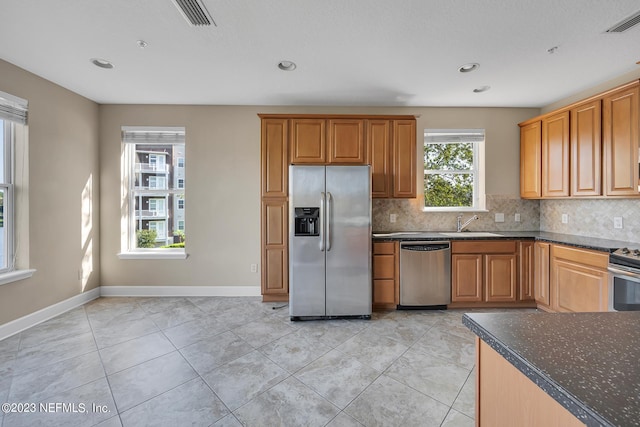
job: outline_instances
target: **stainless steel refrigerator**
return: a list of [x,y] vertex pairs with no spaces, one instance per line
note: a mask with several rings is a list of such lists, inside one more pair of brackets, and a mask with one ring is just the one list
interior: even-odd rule
[[289,305],[291,319],[353,317],[370,318],[372,298],[371,269],[371,203],[369,166],[304,166],[292,165],[289,171]]

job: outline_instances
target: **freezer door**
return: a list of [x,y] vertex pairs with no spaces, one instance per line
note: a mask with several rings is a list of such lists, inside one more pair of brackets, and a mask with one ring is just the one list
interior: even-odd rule
[[289,233],[289,309],[291,317],[318,316],[325,316],[325,252],[321,248],[322,233],[318,236],[295,236],[294,217],[294,211],[296,207],[320,207],[320,221],[324,221],[325,211],[321,201],[325,192],[325,166],[290,166],[289,175]]
[[326,316],[367,316],[371,314],[372,291],[371,274],[371,213],[370,172],[368,166],[326,166],[326,193],[327,197],[326,218],[326,235],[327,239],[326,262]]

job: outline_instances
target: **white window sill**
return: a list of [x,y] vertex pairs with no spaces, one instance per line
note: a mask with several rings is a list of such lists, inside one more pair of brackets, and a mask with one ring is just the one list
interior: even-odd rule
[[10,283],[29,278],[37,271],[34,269],[27,269],[25,270],[17,270],[5,273],[0,273],[0,285],[2,285]]
[[170,259],[186,259],[189,255],[184,251],[175,251],[164,249],[162,249],[157,251],[151,250],[144,251],[140,250],[141,251],[122,252],[117,255],[119,259],[159,259],[163,260]]
[[431,208],[423,207],[423,212],[441,212],[464,213],[470,213],[477,212],[481,213],[485,212],[489,212],[488,210],[483,208],[455,207],[435,207]]

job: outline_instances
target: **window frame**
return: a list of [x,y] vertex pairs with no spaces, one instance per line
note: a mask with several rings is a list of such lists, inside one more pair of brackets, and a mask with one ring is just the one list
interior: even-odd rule
[[[429,169],[423,168],[423,189],[422,194],[423,212],[486,212],[485,175],[485,161],[486,129],[424,129],[423,154],[427,144],[453,144],[472,143],[473,151],[473,160],[471,169],[447,169],[441,170]],[[426,183],[428,175],[447,175],[445,174],[464,175],[473,175],[473,183],[472,206],[440,206],[434,207],[426,206]]]
[[[137,145],[165,145],[169,146],[182,145],[180,157],[184,157],[186,131],[184,127],[141,127],[123,126],[122,131],[122,141],[121,175],[123,194],[123,217],[124,215],[121,249],[117,256],[121,259],[187,259],[185,248],[137,248],[137,229],[142,218],[136,218],[136,212],[135,199],[139,197],[149,197],[149,200],[154,199],[165,198],[165,214],[169,214],[167,209],[171,209],[168,202],[167,197],[185,196],[186,188],[169,188],[170,176],[153,176],[156,183],[164,183],[163,188],[151,187],[147,181],[147,187],[141,181],[138,188],[135,187],[136,173],[136,161],[137,153],[145,150],[136,150]],[[159,234],[157,241],[166,240],[169,245],[170,234],[168,221],[174,221],[167,218],[164,227],[164,239]],[[145,229],[155,220],[149,218]],[[166,172],[177,173],[168,169]],[[183,167],[180,173],[184,173]]]
[[[14,167],[15,137],[15,125],[12,121],[1,119],[3,137],[2,141],[3,157],[3,172],[0,176],[0,187],[4,192],[2,205],[3,227],[5,231],[2,250],[4,255],[4,259],[0,265],[0,275],[13,272],[15,269],[15,228]],[[5,264],[3,268],[2,264]]]

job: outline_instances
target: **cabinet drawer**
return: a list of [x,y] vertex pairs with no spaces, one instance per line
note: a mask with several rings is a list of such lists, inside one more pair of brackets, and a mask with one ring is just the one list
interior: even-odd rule
[[374,242],[373,245],[373,254],[375,255],[382,254],[391,255],[395,254],[395,250],[396,244],[395,242]]
[[385,279],[381,280],[373,280],[373,302],[380,304],[396,304],[396,295],[395,280],[390,280]]
[[452,241],[452,253],[480,253],[484,254],[497,253],[516,253],[516,246],[517,242],[509,240],[507,241],[492,241],[471,240],[467,241]]
[[395,255],[375,255],[373,258],[373,279],[395,279]]
[[609,254],[607,253],[584,249],[556,245],[552,245],[551,250],[551,255],[555,258],[561,258],[570,261],[587,265],[596,268],[607,269],[609,261]]

